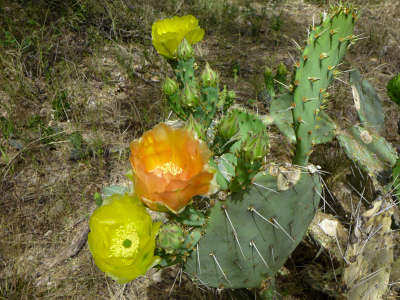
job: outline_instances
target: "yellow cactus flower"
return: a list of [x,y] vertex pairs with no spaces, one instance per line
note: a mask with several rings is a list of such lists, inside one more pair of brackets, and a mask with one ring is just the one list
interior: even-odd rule
[[152,25],[152,38],[153,44],[158,53],[168,59],[172,59],[175,57],[175,53],[184,37],[192,45],[202,40],[206,31],[198,26],[198,21],[193,15],[187,15],[181,17],[175,16],[171,19],[159,20]]
[[183,129],[175,129],[162,123],[156,126],[151,130],[146,132],[141,138],[131,142],[130,146],[132,155],[130,159],[133,175],[133,181],[136,194],[144,204],[154,211],[178,213],[187,205],[192,202],[192,197],[198,195],[210,195],[218,191],[219,187],[216,181],[216,172],[218,171],[207,164],[213,154],[204,141],[198,139],[195,133],[191,131]]
[[128,282],[144,274],[155,265],[160,262],[160,257],[154,256],[155,246],[155,237],[162,222],[153,223],[150,216],[147,212],[145,207],[141,204],[136,196],[132,197],[125,194],[124,196],[116,194],[105,198],[102,206],[94,211],[89,222],[90,232],[88,238],[89,247],[91,251],[96,264],[99,268],[118,283],[121,284]]

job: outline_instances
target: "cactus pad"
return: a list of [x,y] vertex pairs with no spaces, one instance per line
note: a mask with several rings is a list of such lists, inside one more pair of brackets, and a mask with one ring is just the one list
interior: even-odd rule
[[[286,182],[290,188],[283,192],[278,192],[277,179],[278,175],[285,171],[276,167],[271,167],[270,172],[260,172],[255,177],[255,183],[244,190],[230,195],[223,201],[217,201],[214,206],[209,212],[205,235],[199,243],[198,252],[190,257],[184,267],[188,273],[193,275],[195,280],[202,284],[212,287],[239,288],[260,287],[264,280],[269,277],[273,277],[302,239],[313,217],[320,198],[321,189],[317,175],[301,174],[301,179],[296,183]],[[286,174],[297,170],[286,170]]]
[[360,122],[366,127],[370,127],[374,128],[379,133],[384,127],[384,113],[382,103],[377,94],[371,83],[364,79],[361,83],[361,77],[359,72],[360,71],[356,70],[350,73],[350,82],[352,89],[353,96],[355,105]]
[[340,74],[337,68],[346,50],[351,42],[355,42],[352,34],[353,28],[357,15],[351,4],[344,5],[340,4],[332,8],[327,14],[321,15],[321,25],[312,27],[310,32],[300,60],[296,65],[297,68],[294,75],[292,85],[295,88],[293,93],[295,106],[293,110],[293,120],[297,143],[295,155],[292,162],[297,165],[305,165],[311,153],[316,122],[321,110],[321,106],[327,94],[326,90],[331,81]]
[[[293,99],[293,95],[286,93],[275,99],[271,102],[270,113],[273,119],[275,124],[282,132],[285,136],[289,138],[292,142],[296,142],[296,137],[295,132],[293,128],[293,116],[292,111]],[[312,141],[316,144],[320,144],[328,142],[334,138],[337,126],[335,122],[323,111],[318,114],[316,122]]]
[[350,159],[371,176],[383,184],[387,183],[392,173],[392,167],[395,163],[397,158],[396,150],[383,138],[359,126],[354,126],[339,136],[338,139],[341,147]]

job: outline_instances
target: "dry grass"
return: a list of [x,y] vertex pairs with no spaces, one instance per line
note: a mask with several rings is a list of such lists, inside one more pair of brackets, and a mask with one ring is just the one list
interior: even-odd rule
[[[225,299],[230,295],[226,292],[205,293],[184,277],[180,286],[176,283],[170,297],[170,291],[177,272],[176,268],[154,272],[123,286],[117,285],[95,266],[87,245],[76,255],[49,269],[44,267],[46,260],[54,258],[62,251],[69,248],[74,236],[81,231],[96,206],[92,195],[105,186],[114,184],[127,185],[128,181],[123,175],[128,168],[129,143],[155,124],[168,118],[169,114],[161,93],[161,85],[169,70],[164,60],[157,55],[151,44],[151,25],[156,19],[191,13],[198,17],[207,34],[203,42],[196,47],[200,67],[208,61],[223,77],[221,84],[236,91],[240,102],[246,104],[262,89],[262,65],[275,66],[281,61],[290,69],[292,62],[288,54],[296,55],[291,39],[298,41],[305,39],[306,27],[322,8],[322,1],[248,1],[240,0],[198,1],[166,0],[162,1],[102,0],[75,0],[61,1],[43,0],[11,1],[1,0],[0,6],[0,60],[0,123],[1,127],[0,154],[1,179],[0,194],[0,299],[179,299]],[[374,1],[370,0],[356,28],[356,34],[362,34],[366,37],[349,50],[345,59],[347,68],[359,68],[363,76],[371,80],[384,102],[388,120],[386,138],[398,145],[396,132],[399,109],[386,100],[386,84],[393,75],[400,73],[400,5],[395,1]],[[355,120],[356,116],[351,104],[352,99],[348,86],[336,82],[332,91],[337,102],[330,107],[338,120]],[[79,131],[91,151],[79,160],[70,160],[70,154],[73,147],[69,137]],[[292,299],[311,299],[307,289],[293,276],[294,283],[284,282],[282,287],[289,290]],[[241,66],[237,83],[231,75],[230,69],[233,64]],[[265,104],[255,100],[248,108],[265,112]],[[313,299],[327,299],[321,294],[313,293]],[[357,1],[363,5],[368,1]]]

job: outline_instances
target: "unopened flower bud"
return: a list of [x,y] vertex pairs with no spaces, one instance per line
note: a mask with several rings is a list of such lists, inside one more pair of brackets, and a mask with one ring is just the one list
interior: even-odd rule
[[284,64],[282,62],[278,65],[276,73],[277,78],[278,76],[281,77],[286,78],[287,74],[287,70]]
[[218,129],[218,131],[221,136],[226,139],[229,139],[239,132],[239,122],[237,116],[238,115],[232,114],[221,120]]
[[249,137],[246,139],[242,145],[242,149],[244,150],[245,154],[244,154],[247,159],[251,161],[255,160],[260,159],[266,155],[267,155],[269,149],[268,148],[268,137],[266,131],[263,131],[256,134],[249,133]]
[[190,43],[184,38],[178,47],[177,51],[177,55],[178,59],[184,60],[187,61],[194,56],[194,51]]
[[171,80],[168,76],[163,86],[164,93],[167,95],[171,95],[175,94],[178,90],[178,83],[172,79]]
[[192,114],[190,114],[189,119],[188,119],[183,127],[183,129],[184,129],[195,132],[197,136],[197,138],[202,140],[204,141],[206,140],[206,136],[204,127],[194,118]]
[[197,91],[195,87],[190,86],[187,82],[185,82],[185,86],[182,92],[181,99],[182,103],[183,103],[188,106],[198,106],[199,102],[199,100],[197,95]]
[[284,85],[286,84],[287,70],[284,64],[281,62],[278,66],[275,76],[275,80],[279,82],[278,84],[278,88],[281,93],[282,93],[285,91],[285,87]]
[[275,96],[274,85],[274,80],[273,76],[272,71],[270,68],[266,67],[264,67],[263,73],[264,77],[265,87],[271,97],[273,97]]
[[219,81],[219,76],[216,72],[212,70],[209,64],[207,63],[202,75],[203,85],[203,87],[216,87]]

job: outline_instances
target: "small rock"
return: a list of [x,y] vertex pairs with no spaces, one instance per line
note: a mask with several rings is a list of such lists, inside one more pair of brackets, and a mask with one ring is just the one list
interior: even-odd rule
[[53,231],[52,230],[48,230],[44,235],[44,237],[48,237],[49,235],[53,233]]
[[8,139],[8,141],[9,145],[17,149],[18,150],[22,150],[25,146],[24,142],[20,140],[14,139]]

